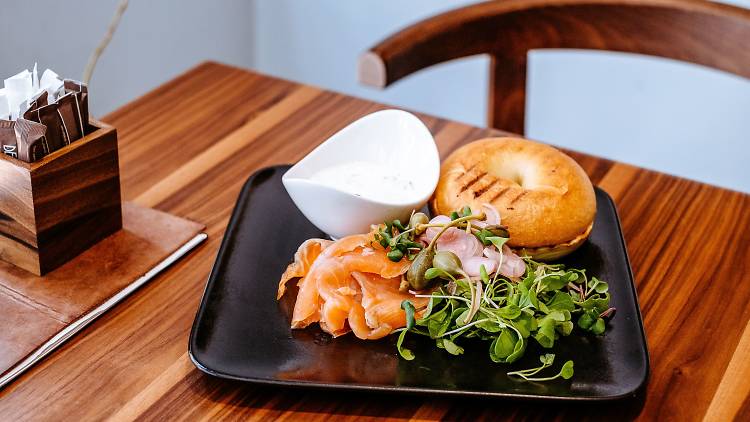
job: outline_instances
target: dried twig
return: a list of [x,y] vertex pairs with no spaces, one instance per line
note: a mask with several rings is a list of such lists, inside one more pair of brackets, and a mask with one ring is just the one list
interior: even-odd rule
[[118,3],[117,8],[113,17],[103,38],[90,57],[83,74],[83,82],[89,84],[91,78],[95,67],[100,56],[101,56],[111,40],[112,37],[117,28],[124,13],[128,6],[129,0],[120,0]]

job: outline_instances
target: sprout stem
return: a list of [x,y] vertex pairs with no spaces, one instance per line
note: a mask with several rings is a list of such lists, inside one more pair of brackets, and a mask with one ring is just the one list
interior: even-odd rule
[[470,327],[490,320],[489,318],[485,318],[485,319],[478,320],[462,326],[453,330],[449,331],[445,333],[441,336],[439,337],[444,337],[450,335],[451,335],[464,330]]
[[402,232],[401,232],[392,239],[393,242],[396,242],[402,235],[406,234],[415,230],[417,228],[411,228]]
[[462,301],[466,303],[471,303],[471,301],[465,298],[459,296],[445,295],[423,295],[417,294],[419,295],[414,295],[414,297],[423,298],[429,298],[431,297],[445,299],[454,299]]

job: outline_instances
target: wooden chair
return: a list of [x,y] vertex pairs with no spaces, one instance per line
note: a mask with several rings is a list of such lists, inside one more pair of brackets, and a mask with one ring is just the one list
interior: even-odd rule
[[418,70],[449,60],[486,53],[491,56],[488,125],[520,134],[524,132],[524,119],[527,54],[529,50],[549,48],[606,50],[657,56],[704,65],[750,79],[750,10],[702,0],[499,0],[474,5],[447,12],[414,24],[382,41],[363,55],[359,61],[359,78],[362,83],[382,88]]

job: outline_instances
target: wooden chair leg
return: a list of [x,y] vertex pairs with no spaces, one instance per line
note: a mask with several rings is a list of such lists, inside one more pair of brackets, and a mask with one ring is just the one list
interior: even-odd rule
[[516,58],[512,60],[492,55],[490,62],[488,117],[488,125],[491,127],[519,134],[524,134],[525,120],[526,78],[526,57],[521,62]]

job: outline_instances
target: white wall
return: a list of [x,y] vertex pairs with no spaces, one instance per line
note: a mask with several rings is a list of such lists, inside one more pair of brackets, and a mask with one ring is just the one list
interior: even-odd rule
[[398,82],[383,92],[359,85],[357,81],[356,66],[358,56],[377,42],[400,28],[440,12],[475,2],[468,0],[369,0],[349,1],[327,0],[304,1],[286,0],[255,0],[255,56],[254,67],[260,71],[354,95],[479,125],[485,126],[488,61],[484,58],[473,58],[435,67]]
[[[544,51],[532,53],[530,58],[527,136],[558,145],[750,193],[750,176],[741,170],[750,160],[750,81],[692,65],[645,57],[595,52]],[[413,75],[382,92],[357,85],[356,61],[359,54],[387,35],[416,20],[473,2],[464,0],[365,0],[350,2],[323,0],[305,2],[290,0],[255,0],[255,67],[261,71],[355,95],[480,125],[485,125],[487,73],[487,59],[473,58],[446,64]],[[750,0],[735,0],[737,4],[750,5]]]
[[[92,112],[96,115],[103,115],[168,80],[203,60],[213,59],[248,67],[252,66],[252,52],[253,4],[242,0],[222,0],[214,2],[195,0],[131,0],[120,26],[109,47],[99,61],[90,86]],[[0,37],[3,42],[0,57],[0,80],[38,62],[40,70],[50,67],[62,76],[80,79],[90,54],[102,38],[114,12],[117,0],[40,0],[32,1],[15,0],[2,2]]]

